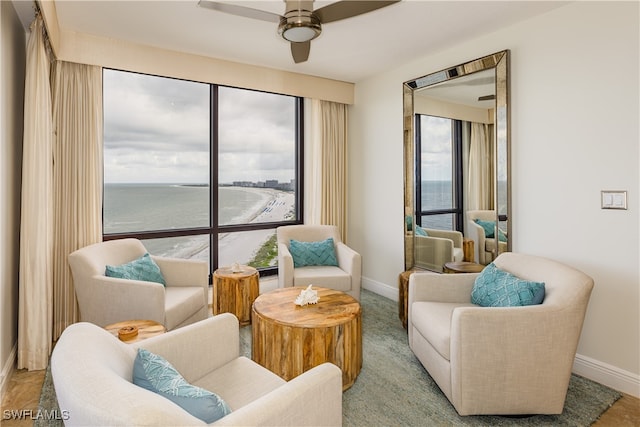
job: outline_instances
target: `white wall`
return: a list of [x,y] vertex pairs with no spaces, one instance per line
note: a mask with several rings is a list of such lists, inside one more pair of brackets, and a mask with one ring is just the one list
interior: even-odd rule
[[0,9],[0,91],[2,95],[0,99],[0,399],[3,394],[13,368],[16,354],[17,332],[19,231],[20,227],[20,197],[22,150],[23,106],[25,50],[26,35],[11,2],[1,1]]
[[[639,117],[639,2],[575,2],[540,16],[415,61],[356,84],[355,104],[350,109],[350,167],[349,243],[363,255],[363,285],[380,293],[397,297],[397,278],[403,267],[402,82],[435,71],[505,49],[511,50],[513,234],[513,251],[551,257],[582,270],[594,278],[595,283],[578,350],[575,371],[628,393],[640,396],[640,264]],[[600,210],[600,190],[628,190],[628,211]]]

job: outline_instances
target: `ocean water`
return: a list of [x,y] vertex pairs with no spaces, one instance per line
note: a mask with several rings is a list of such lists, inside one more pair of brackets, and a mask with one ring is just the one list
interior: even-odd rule
[[[421,188],[421,192],[422,210],[428,210],[451,209],[455,206],[452,201],[452,181],[431,181],[423,180]],[[449,230],[454,229],[453,222],[454,218],[453,214],[443,214],[439,215],[426,215],[422,217],[422,227]],[[505,207],[507,198],[506,182],[498,181],[499,206]],[[504,225],[505,230],[507,225]]]
[[[209,202],[210,198],[209,185],[154,184],[104,184],[103,221],[105,234],[127,232],[169,230],[173,229],[205,227],[209,227]],[[218,212],[220,224],[227,225],[251,222],[262,209],[273,197],[273,190],[268,189],[237,187],[219,187],[218,195],[219,203]],[[209,235],[200,235],[158,239],[148,239],[143,241],[150,254],[209,260]],[[247,248],[248,257],[255,248]],[[232,233],[219,236],[222,239]]]

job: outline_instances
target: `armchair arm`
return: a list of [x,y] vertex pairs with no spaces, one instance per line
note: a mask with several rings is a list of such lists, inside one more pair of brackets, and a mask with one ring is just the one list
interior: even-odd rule
[[[483,405],[477,398],[477,390],[483,390],[482,395],[491,396],[492,401],[504,401],[506,406],[515,405],[514,401],[530,401],[557,399],[549,394],[567,389],[581,328],[580,316],[572,316],[571,309],[541,305],[536,306],[501,308],[475,307],[459,307],[453,311],[450,343],[451,379],[453,399],[473,405]],[[522,395],[521,390],[537,390],[530,395]],[[476,396],[473,400],[469,397],[473,390]],[[549,383],[562,386],[549,388]],[[489,378],[502,380],[488,381]],[[564,401],[564,395],[559,401]]]
[[361,271],[361,258],[360,254],[342,242],[338,242],[335,244],[336,250],[336,255],[340,268],[351,275],[352,277],[355,275],[360,275]]
[[209,278],[208,263],[204,261],[188,259],[171,258],[152,256],[152,259],[158,264],[168,286],[182,286],[186,287],[199,286],[203,286],[208,292],[208,280]]
[[137,348],[144,348],[165,358],[184,376],[187,381],[192,382],[210,372],[239,357],[240,348],[239,339],[239,321],[233,314],[224,313],[189,325],[179,328],[158,336],[133,344]]
[[342,377],[340,369],[331,363],[325,363],[311,369],[296,377],[270,393],[243,407],[236,410],[227,416],[212,424],[216,426],[314,426],[334,426],[338,427],[342,425]]
[[[454,230],[425,229],[429,237],[449,239],[453,241],[453,247],[462,248],[463,236],[461,232]],[[421,237],[420,235],[416,237]]]
[[288,247],[285,243],[278,243],[278,287],[289,287],[293,286],[293,276],[294,268],[293,259]]
[[469,303],[471,298],[471,293],[475,279],[479,273],[454,274],[438,274],[417,272],[410,275],[409,282],[408,306],[417,301],[426,301],[456,303]]
[[165,304],[165,289],[162,284],[135,280],[128,280],[96,275],[91,278],[77,290],[83,301],[82,305],[81,320],[93,323],[103,327],[110,324],[130,319],[148,319],[164,324]]
[[417,266],[436,271],[442,272],[444,263],[454,260],[454,241],[448,238],[425,236],[415,236],[415,261]]

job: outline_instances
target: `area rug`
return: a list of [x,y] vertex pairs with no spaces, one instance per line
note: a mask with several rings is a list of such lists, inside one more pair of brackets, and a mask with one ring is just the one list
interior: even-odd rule
[[[408,347],[407,334],[398,317],[397,303],[364,289],[360,295],[363,312],[363,367],[355,383],[343,396],[343,423],[344,427],[385,426],[542,426],[571,426],[582,427],[590,425],[621,396],[619,392],[579,376],[572,375],[563,413],[559,415],[541,415],[519,418],[496,416],[458,416],[455,410]],[[59,412],[49,369],[47,371],[40,398],[39,409]],[[241,354],[251,357],[251,330],[248,326],[241,329]],[[33,426],[42,427],[46,426],[37,419]]]

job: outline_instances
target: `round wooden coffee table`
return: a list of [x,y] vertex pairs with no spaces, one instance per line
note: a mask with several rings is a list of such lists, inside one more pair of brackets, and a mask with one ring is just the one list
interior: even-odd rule
[[444,268],[444,273],[477,273],[482,271],[485,267],[484,265],[472,262],[466,262],[449,262],[445,263]]
[[280,288],[259,296],[253,304],[252,317],[252,357],[254,361],[275,373],[285,380],[289,380],[306,371],[325,362],[331,362],[343,370],[343,391],[352,386],[362,367],[362,349],[361,308],[358,301],[343,292],[314,286],[312,289],[318,292],[319,303],[299,307],[293,302],[305,287],[294,287]]
[[251,308],[254,301],[257,297],[259,293],[259,272],[255,268],[241,264],[240,271],[234,271],[229,267],[220,268],[215,271],[213,275],[213,291],[212,310],[214,315],[226,312],[233,313],[238,319],[241,326],[247,325],[251,323]]
[[111,333],[117,338],[119,338],[118,332],[122,327],[134,326],[138,328],[138,334],[131,338],[125,338],[127,339],[120,338],[121,341],[128,343],[134,343],[166,332],[166,328],[160,323],[150,320],[128,320],[105,326],[105,329]]

